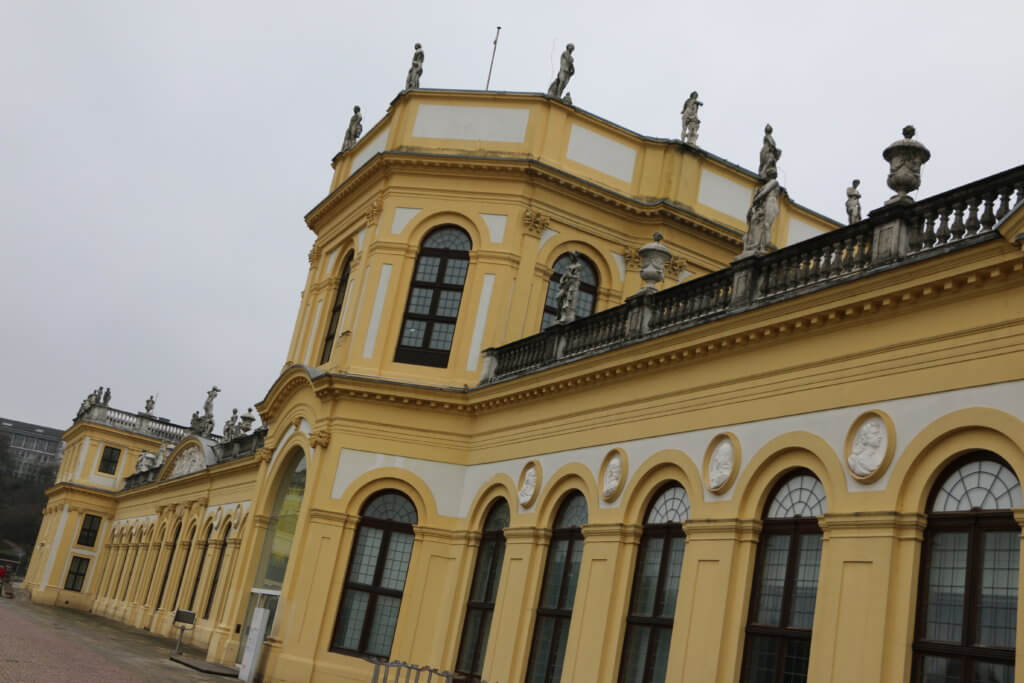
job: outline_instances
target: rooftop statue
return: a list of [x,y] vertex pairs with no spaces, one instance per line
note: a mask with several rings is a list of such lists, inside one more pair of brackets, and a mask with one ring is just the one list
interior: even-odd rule
[[155,400],[153,395],[150,395],[148,399],[145,402],[145,414],[152,414],[155,406]]
[[580,275],[582,267],[577,251],[569,252],[570,262],[560,277],[556,300],[559,313],[557,323],[568,323],[576,320],[576,304],[581,280]]
[[777,179],[777,169],[772,165],[766,169],[767,181],[760,186],[755,193],[747,216],[748,230],[744,236],[743,243],[744,248],[739,258],[766,253],[771,247],[772,226],[779,213],[779,199],[782,189]]
[[547,94],[550,98],[561,99],[566,88],[570,78],[574,75],[574,59],[572,55],[574,48],[573,44],[569,42],[561,55],[559,73],[549,87]]
[[862,196],[858,189],[860,183],[860,179],[854,179],[851,186],[846,191],[847,196],[846,205],[846,210],[848,217],[848,224],[854,224],[862,220],[861,211],[861,207],[860,200]]
[[776,170],[777,163],[781,156],[781,151],[777,146],[772,135],[773,130],[771,124],[765,125],[765,134],[763,140],[763,144],[760,155],[758,174],[763,180],[768,180],[767,172],[769,168]]
[[234,408],[231,416],[226,421],[223,428],[222,436],[224,441],[229,441],[242,435],[242,433],[239,421],[238,409]]
[[204,416],[211,418],[213,417],[213,403],[215,399],[220,392],[220,390],[217,386],[213,386],[208,392],[207,398],[204,403]]
[[685,102],[681,112],[682,122],[682,131],[681,136],[684,142],[688,144],[695,145],[697,140],[700,123],[698,116],[699,107],[703,106],[703,103],[698,100],[698,95],[697,91],[693,91]]
[[217,386],[213,386],[208,392],[207,398],[204,403],[204,411],[201,416],[198,410],[194,412],[191,418],[190,428],[192,432],[200,436],[208,437],[212,434],[214,426],[213,403],[220,390]]
[[103,393],[102,402],[104,406],[108,406],[110,402],[111,398],[111,391],[108,386]]
[[353,109],[353,113],[346,131],[341,151],[344,152],[353,147],[360,136],[362,132],[362,119],[360,107],[357,104]]
[[420,87],[420,79],[423,72],[424,52],[420,43],[416,43],[411,65],[407,75],[405,89],[416,89]]

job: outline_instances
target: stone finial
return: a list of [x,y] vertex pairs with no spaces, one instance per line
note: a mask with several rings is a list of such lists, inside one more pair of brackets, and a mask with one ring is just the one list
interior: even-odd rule
[[573,56],[574,46],[572,43],[568,43],[560,58],[560,63],[559,72],[547,91],[547,96],[556,99],[561,99],[570,79],[575,73]]
[[356,143],[362,132],[362,119],[360,106],[356,105],[353,109],[353,113],[346,131],[341,151],[343,153],[352,148]]
[[256,417],[253,407],[250,406],[245,414],[241,416],[240,421],[241,422],[240,427],[242,434],[247,434],[251,429]]
[[664,280],[665,267],[671,258],[671,252],[662,244],[663,236],[660,232],[654,232],[653,241],[639,248],[638,252],[642,263],[640,275],[645,284],[639,293],[653,293],[657,291],[656,285]]
[[908,125],[903,128],[903,138],[889,145],[883,152],[883,158],[890,163],[890,170],[886,184],[898,194],[886,201],[886,205],[901,203],[908,204],[914,201],[907,194],[918,189],[921,183],[921,166],[930,159],[931,153],[924,145],[917,141],[912,139],[917,132],[912,125]]
[[698,115],[699,108],[704,104],[698,100],[698,95],[697,91],[693,91],[685,102],[681,112],[682,124],[682,130],[681,137],[686,144],[695,145],[698,137],[700,122]]
[[405,90],[416,89],[420,87],[420,79],[423,72],[424,52],[420,43],[416,43],[414,47],[414,52],[411,65],[407,75],[405,86]]
[[559,285],[556,297],[556,305],[559,312],[557,323],[570,323],[576,319],[576,305],[581,280],[580,276],[582,267],[578,252],[569,252],[570,262],[559,279]]
[[853,224],[858,222],[862,219],[861,212],[861,207],[860,200],[862,196],[858,188],[861,181],[858,179],[853,179],[851,186],[846,189],[847,198],[846,203],[846,210],[848,217],[848,224]]

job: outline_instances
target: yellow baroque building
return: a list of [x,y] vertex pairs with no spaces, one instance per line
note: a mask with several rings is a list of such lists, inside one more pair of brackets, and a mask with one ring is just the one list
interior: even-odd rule
[[87,401],[71,429],[26,581],[34,601],[78,608],[171,636],[176,608],[194,612],[197,626],[185,636],[214,662],[240,665],[243,679],[272,681],[370,681],[386,662],[406,662],[494,682],[1024,681],[1015,656],[1024,633],[1019,603],[1024,454],[1024,165],[917,202],[901,198],[843,227],[780,194],[770,237],[776,247],[741,259],[748,209],[764,178],[687,143],[642,136],[572,106],[535,94],[415,90],[403,92],[358,144],[335,157],[330,192],[305,218],[316,238],[286,365],[258,407],[264,427],[211,434],[212,398],[189,427]]

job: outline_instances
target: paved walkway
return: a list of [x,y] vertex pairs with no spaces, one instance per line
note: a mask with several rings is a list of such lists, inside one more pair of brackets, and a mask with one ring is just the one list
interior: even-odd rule
[[[17,599],[0,599],[0,683],[44,683],[74,681],[108,683],[193,683],[213,681],[229,683],[234,679],[200,673],[169,660],[174,642],[98,616],[69,609],[43,606],[31,603],[20,590]],[[187,648],[185,653],[203,658],[205,653]]]

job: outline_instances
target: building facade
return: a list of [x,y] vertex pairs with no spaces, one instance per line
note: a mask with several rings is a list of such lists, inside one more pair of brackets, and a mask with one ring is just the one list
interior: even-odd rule
[[62,456],[61,430],[0,417],[0,445],[5,445],[7,450],[7,470],[3,474],[17,479],[41,481],[54,474]]
[[839,226],[779,193],[768,239],[779,247],[741,258],[748,213],[768,179],[688,144],[642,136],[556,100],[533,94],[409,90],[354,147],[335,157],[330,192],[305,218],[316,239],[285,368],[258,406],[263,428],[216,437],[197,412],[189,429],[101,406],[89,409],[65,435],[66,454],[26,581],[34,600],[72,606],[170,635],[175,608],[195,611],[198,627],[187,636],[215,662],[241,664],[245,678],[279,681],[368,681],[376,660],[402,660],[497,682],[820,681],[1024,681],[1015,646],[1024,633],[1018,608],[1024,461],[1024,166],[918,201],[898,199],[850,226]]

